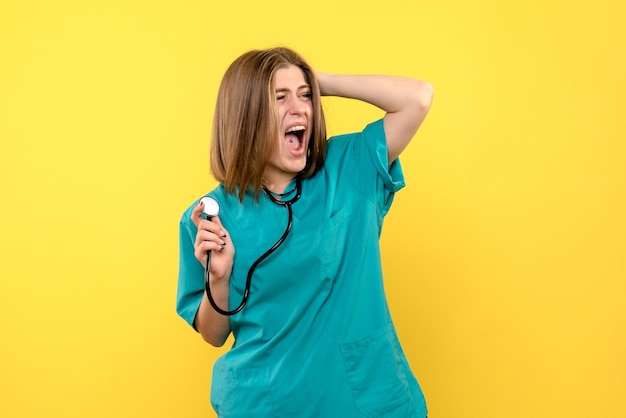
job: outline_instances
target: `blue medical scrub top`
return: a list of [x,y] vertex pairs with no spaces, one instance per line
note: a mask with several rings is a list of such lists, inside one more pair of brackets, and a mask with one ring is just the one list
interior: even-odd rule
[[[427,413],[424,397],[401,348],[389,312],[383,286],[379,241],[383,220],[391,205],[394,193],[405,185],[399,160],[388,165],[383,120],[367,125],[363,132],[334,137],[329,140],[325,165],[312,178],[303,180],[301,198],[293,204],[293,226],[284,243],[257,267],[253,275],[248,303],[241,312],[230,318],[234,341],[233,348],[215,362],[211,390],[211,402],[219,416],[224,418],[245,417],[387,417],[392,418],[425,417]],[[241,302],[249,266],[279,239],[287,224],[287,209],[272,202],[263,192],[257,203],[249,192],[242,203],[220,186],[208,194],[220,202],[220,219],[232,238],[236,251],[230,285],[230,310]],[[177,311],[191,326],[204,293],[203,267],[194,257],[193,246],[197,229],[189,218],[195,203],[184,212],[180,225],[180,261]]]

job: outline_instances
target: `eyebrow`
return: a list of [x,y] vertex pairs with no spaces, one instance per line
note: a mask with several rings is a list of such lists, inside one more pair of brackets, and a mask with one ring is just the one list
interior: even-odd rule
[[[305,84],[300,86],[295,90],[309,89],[311,88],[309,84]],[[274,92],[287,92],[291,90],[288,88],[278,88],[274,90],[276,91]]]

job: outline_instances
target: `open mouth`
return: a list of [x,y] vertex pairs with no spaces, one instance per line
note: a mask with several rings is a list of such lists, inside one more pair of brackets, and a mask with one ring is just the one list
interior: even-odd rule
[[295,153],[300,153],[304,148],[304,144],[305,132],[306,128],[302,125],[297,125],[288,129],[285,133],[285,139],[287,146],[289,150]]

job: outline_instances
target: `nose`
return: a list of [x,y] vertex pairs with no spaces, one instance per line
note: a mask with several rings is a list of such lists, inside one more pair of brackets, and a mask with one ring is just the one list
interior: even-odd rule
[[303,103],[297,98],[292,98],[292,99],[289,104],[289,113],[293,115],[301,115],[305,113],[305,108],[304,103]]

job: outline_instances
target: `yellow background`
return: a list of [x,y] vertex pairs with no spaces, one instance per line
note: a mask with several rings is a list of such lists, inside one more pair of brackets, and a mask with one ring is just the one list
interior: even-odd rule
[[[436,87],[433,111],[403,158],[408,187],[399,194],[386,223],[382,240],[388,297],[404,348],[426,395],[432,417],[626,417],[626,203],[625,54],[624,2],[607,0],[423,1],[345,2],[325,0],[306,3],[270,1],[25,1],[3,1],[0,7],[0,326],[0,417],[213,417],[208,403],[212,361],[225,350],[208,347],[175,313],[178,219],[184,208],[215,185],[208,172],[208,146],[215,95],[222,73],[236,56],[248,49],[285,44],[301,52],[317,69],[335,72],[393,73],[427,79]],[[357,130],[381,113],[365,105],[334,99],[325,102],[331,134]]]

